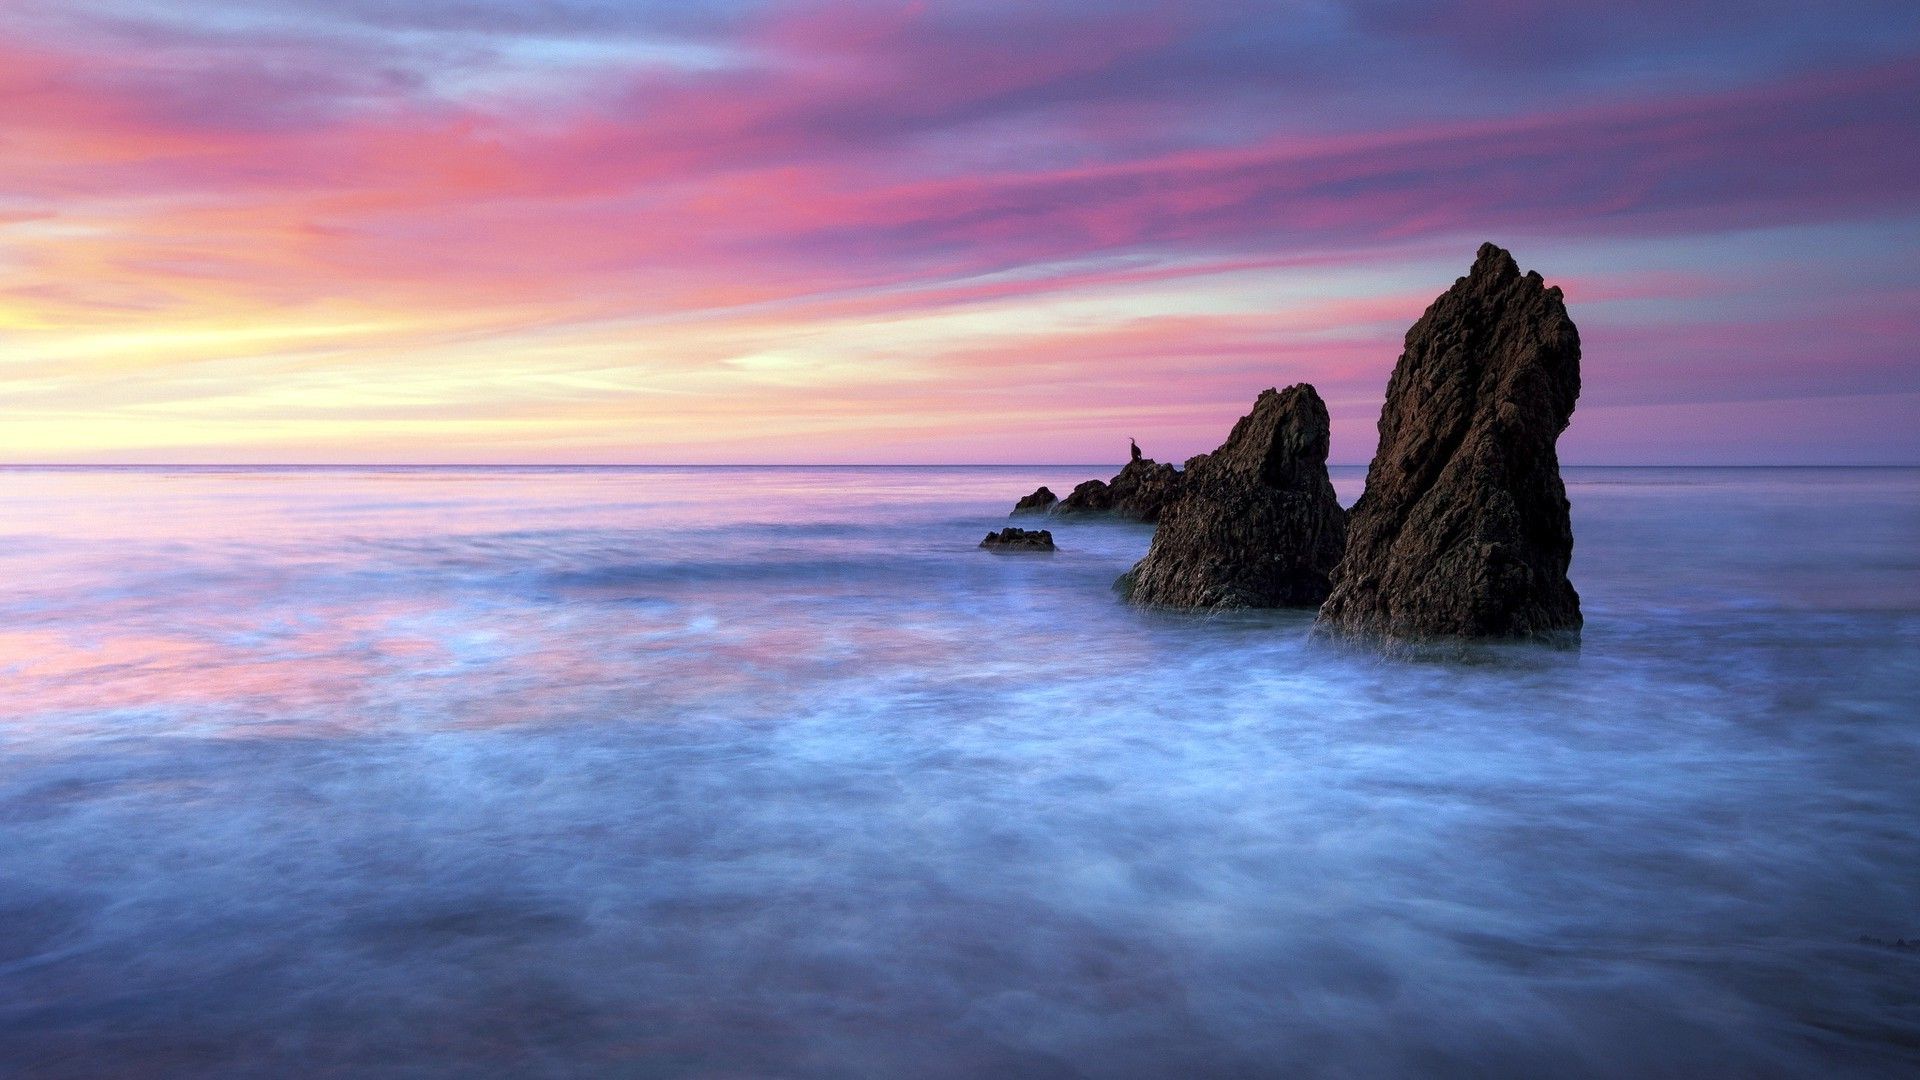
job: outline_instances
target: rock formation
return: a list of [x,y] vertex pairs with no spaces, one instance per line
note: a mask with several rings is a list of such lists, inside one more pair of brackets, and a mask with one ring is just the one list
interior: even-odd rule
[[996,533],[989,532],[979,546],[988,549],[1011,551],[1052,551],[1057,550],[1049,530],[1027,530],[1008,526]]
[[1113,510],[1113,501],[1107,482],[1095,479],[1083,482],[1075,487],[1068,497],[1060,502],[1052,512],[1057,514],[1104,513]]
[[1041,486],[1031,494],[1018,500],[1010,516],[1015,515],[1045,513],[1052,509],[1059,500],[1047,486]]
[[1331,574],[1342,555],[1346,518],[1328,477],[1329,419],[1326,407],[1310,384],[1263,392],[1217,451],[1191,459],[1181,476],[1179,497],[1165,508],[1148,553],[1119,584],[1123,593],[1134,603],[1192,608],[1317,606],[1328,594]]
[[1528,637],[1567,640],[1582,626],[1578,597],[1566,576],[1572,549],[1569,508],[1557,463],[1555,441],[1567,425],[1579,392],[1579,340],[1558,288],[1546,287],[1537,272],[1522,275],[1509,253],[1489,243],[1481,247],[1471,271],[1434,302],[1408,332],[1379,421],[1379,445],[1368,472],[1365,493],[1349,515],[1346,552],[1315,626],[1325,635],[1399,641],[1438,637]]
[[1182,475],[1174,466],[1143,457],[1136,443],[1131,448],[1130,461],[1110,481],[1090,480],[1079,484],[1067,498],[1059,502],[1052,512],[1063,515],[1097,513],[1110,513],[1116,516],[1150,523],[1158,521],[1163,510],[1178,494]]
[[1107,485],[1113,511],[1118,516],[1151,523],[1159,520],[1165,507],[1179,494],[1182,475],[1171,463],[1158,463],[1142,456],[1136,444],[1129,462]]

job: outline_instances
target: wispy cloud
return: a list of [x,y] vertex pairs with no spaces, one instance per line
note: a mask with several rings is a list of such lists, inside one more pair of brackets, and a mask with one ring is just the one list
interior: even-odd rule
[[[1003,434],[968,457],[1097,456],[1125,425],[1185,450],[1262,386],[1306,377],[1329,387],[1350,459],[1364,459],[1371,405],[1402,330],[1483,238],[1503,239],[1567,288],[1588,336],[1593,403],[1766,401],[1784,394],[1910,394],[1919,271],[1897,255],[1920,211],[1920,27],[1904,5],[1858,4],[1814,18],[1799,6],[1677,2],[1550,16],[1479,1],[1439,5],[795,5],[138,3],[29,5],[0,36],[0,386],[22,414],[0,449],[10,459],[237,453],[232,417],[286,410],[286,438],[247,427],[242,457],[416,456],[436,428],[460,433],[428,456],[524,454],[524,432],[489,441],[485,419],[516,415],[561,456],[642,459],[928,457],[956,444],[969,426]],[[1814,236],[1814,246],[1719,256],[1723,237]],[[1863,256],[1891,274],[1857,300],[1849,271]]]

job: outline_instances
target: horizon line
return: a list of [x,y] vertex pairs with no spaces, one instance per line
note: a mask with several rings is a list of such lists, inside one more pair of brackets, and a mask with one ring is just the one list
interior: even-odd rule
[[[1056,468],[1097,469],[1115,467],[1109,462],[1026,462],[1004,463],[958,462],[702,462],[374,462],[0,462],[0,470],[35,469],[545,469],[779,468],[784,469],[825,468]],[[1622,463],[1589,462],[1561,463],[1560,468],[1720,468],[1765,469],[1771,468],[1896,469],[1920,468],[1920,461],[1912,462],[1828,462],[1722,463],[1698,462]],[[1327,468],[1367,468],[1370,462],[1327,462]]]

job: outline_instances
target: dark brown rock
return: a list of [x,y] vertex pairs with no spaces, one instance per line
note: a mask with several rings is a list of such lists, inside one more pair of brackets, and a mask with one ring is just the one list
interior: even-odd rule
[[1113,501],[1107,482],[1095,479],[1086,481],[1076,486],[1072,492],[1053,509],[1055,514],[1107,513],[1113,510]]
[[1282,391],[1266,390],[1217,451],[1190,460],[1180,482],[1180,495],[1165,509],[1148,553],[1119,584],[1128,599],[1135,603],[1190,608],[1317,606],[1328,594],[1332,570],[1341,558],[1346,520],[1328,476],[1329,419],[1326,407],[1310,384],[1299,384]]
[[1349,516],[1347,550],[1316,626],[1325,635],[1402,641],[1444,637],[1571,639],[1582,625],[1578,597],[1566,575],[1573,547],[1569,509],[1554,449],[1579,396],[1579,337],[1558,288],[1548,288],[1537,273],[1522,274],[1508,252],[1487,243],[1468,274],[1435,301],[1406,335],[1405,348],[1389,382],[1365,493]]
[[1129,463],[1109,481],[1091,480],[1082,483],[1053,509],[1056,514],[1108,513],[1119,517],[1147,522],[1158,522],[1163,509],[1178,495],[1182,475],[1174,466],[1143,457],[1137,445],[1132,445]]
[[1140,457],[1136,446],[1133,459],[1107,484],[1113,511],[1117,516],[1151,523],[1159,520],[1165,507],[1179,494],[1182,475],[1171,463],[1160,463]]
[[1047,486],[1041,486],[1031,494],[1018,500],[1010,516],[1015,515],[1045,513],[1052,509],[1059,499]]
[[997,533],[989,532],[979,546],[988,549],[1012,551],[1055,551],[1055,545],[1049,530],[1027,530],[1008,526]]

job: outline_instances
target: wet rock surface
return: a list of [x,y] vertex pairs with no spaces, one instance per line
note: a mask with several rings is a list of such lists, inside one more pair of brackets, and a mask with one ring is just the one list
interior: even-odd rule
[[1017,500],[1011,515],[1046,513],[1051,510],[1059,500],[1057,496],[1046,486],[1041,486],[1029,495]]
[[988,549],[1010,551],[1055,551],[1056,546],[1049,530],[1028,530],[1009,526],[996,532],[989,532],[978,546]]
[[1573,547],[1569,508],[1554,449],[1579,396],[1579,337],[1558,288],[1547,287],[1537,273],[1522,274],[1509,253],[1491,244],[1483,245],[1470,272],[1434,302],[1408,332],[1379,421],[1380,441],[1361,497],[1348,518],[1346,553],[1315,626],[1321,635],[1410,641],[1431,638],[1538,638],[1570,642],[1582,626],[1578,597],[1566,575]]
[[1187,608],[1215,608],[1317,606],[1329,593],[1332,573],[1342,554],[1346,519],[1328,476],[1329,416],[1325,405],[1310,385],[1265,390],[1218,450],[1190,460],[1180,482],[1180,495],[1165,508],[1148,554],[1119,583],[1120,590],[1134,603]]

